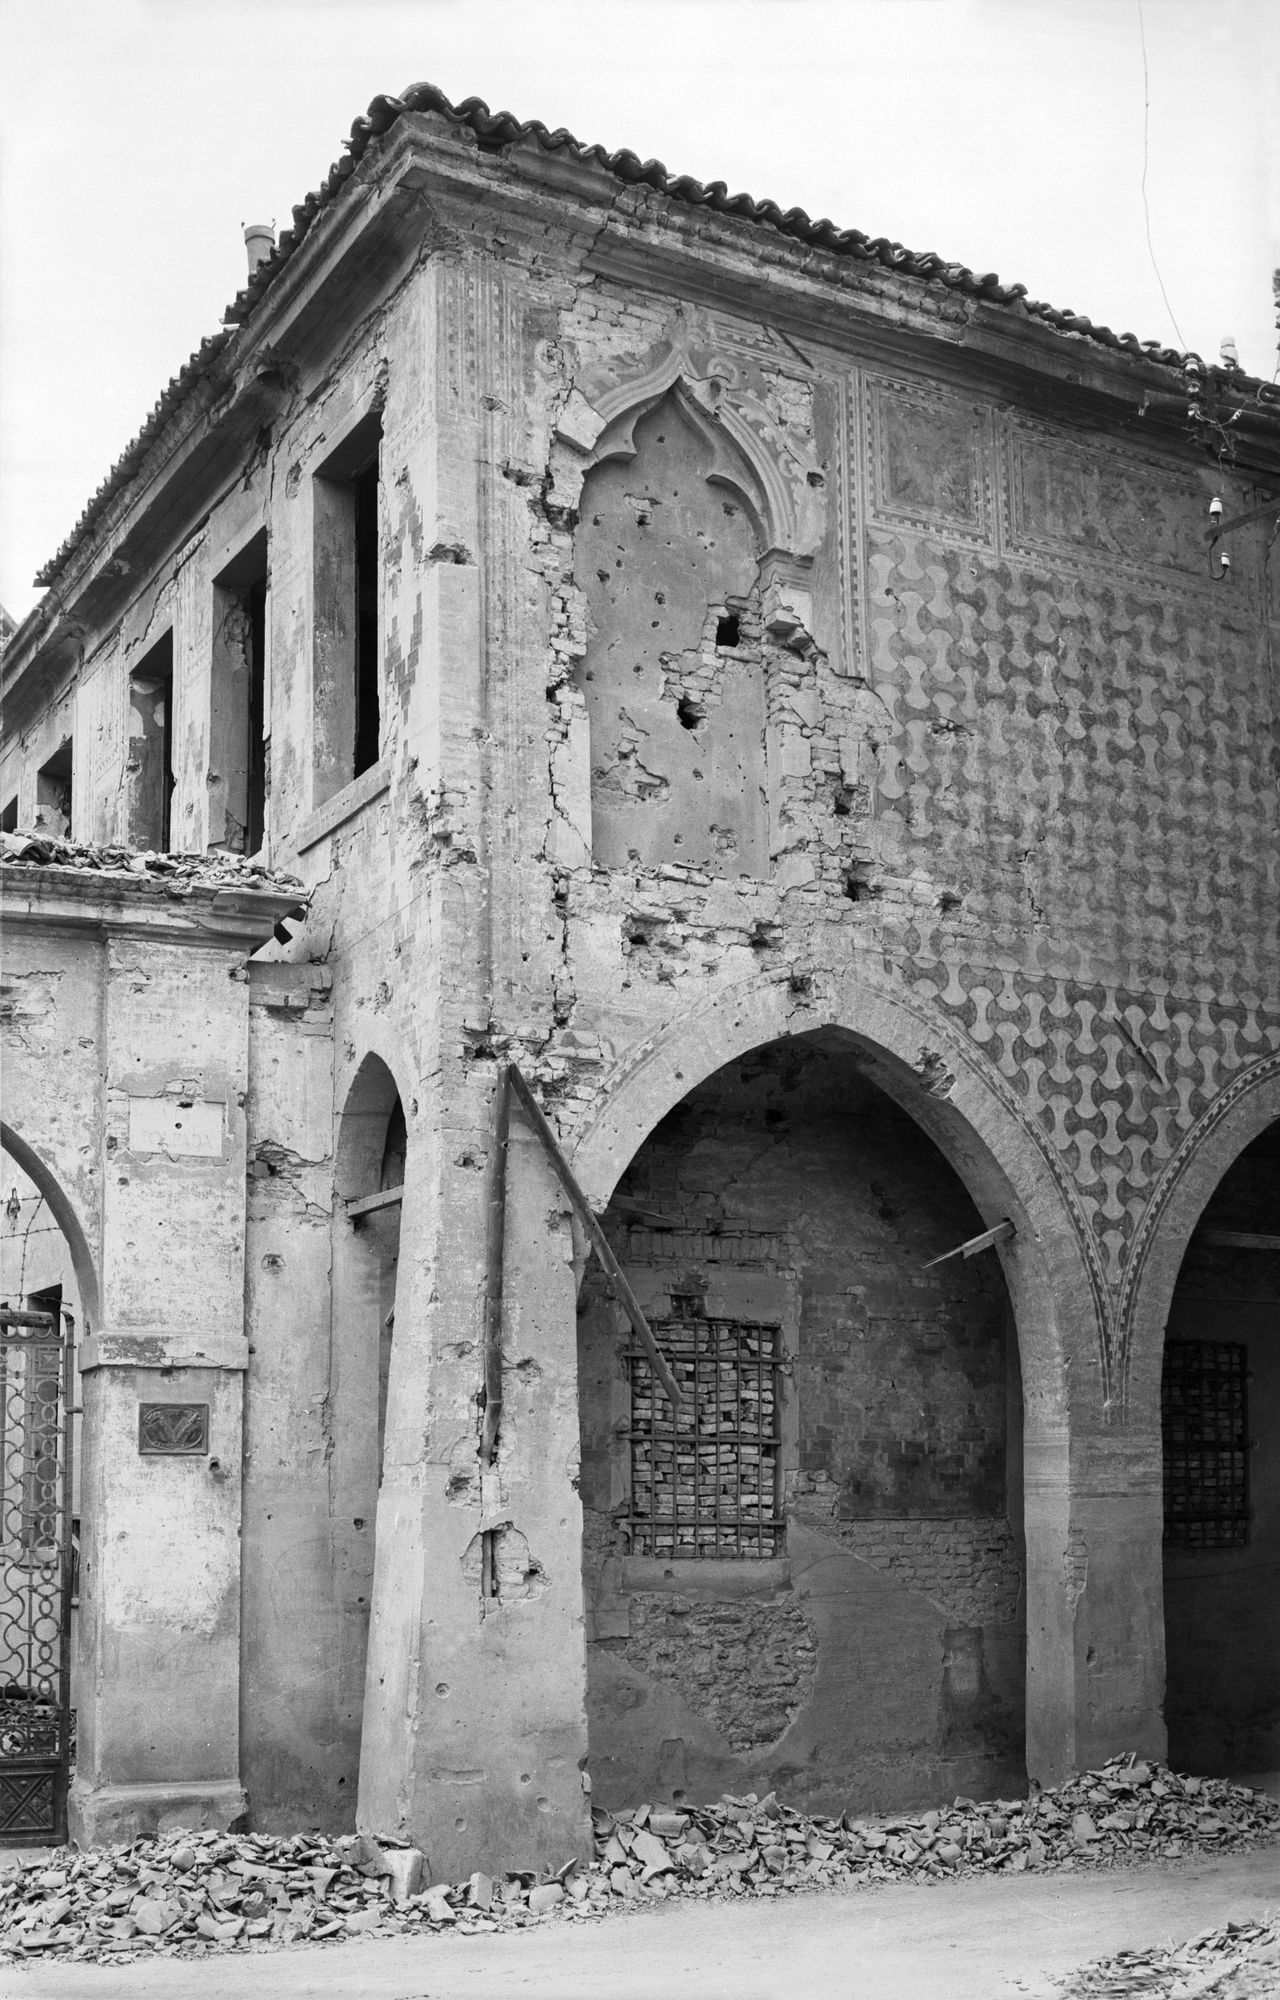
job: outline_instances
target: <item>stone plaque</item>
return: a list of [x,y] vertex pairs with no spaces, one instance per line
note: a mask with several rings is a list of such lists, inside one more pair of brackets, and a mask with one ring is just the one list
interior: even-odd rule
[[142,1455],[204,1455],[208,1451],[209,1405],[205,1403],[174,1402],[170,1403],[142,1403],[139,1407],[139,1450]]
[[132,1097],[129,1102],[129,1150],[134,1153],[156,1152],[176,1156],[219,1158],[223,1155],[223,1102],[167,1096],[157,1097]]

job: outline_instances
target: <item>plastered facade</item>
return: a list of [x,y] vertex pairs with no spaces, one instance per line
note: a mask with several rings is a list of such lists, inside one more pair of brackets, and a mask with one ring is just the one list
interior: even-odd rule
[[[157,1284],[244,1349],[224,1385],[241,1535],[238,1620],[223,1627],[234,1772],[174,1752],[173,1785],[235,1783],[264,1827],[318,1820],[414,1835],[439,1872],[560,1860],[587,1841],[597,1540],[583,1531],[582,1244],[547,1156],[518,1116],[501,1161],[493,1109],[503,1064],[521,1065],[599,1212],[661,1122],[730,1063],[823,1035],[846,1087],[907,1116],[939,1179],[917,1170],[880,1360],[925,1341],[988,1399],[965,1441],[941,1436],[950,1394],[921,1389],[922,1423],[839,1384],[833,1360],[857,1318],[836,1301],[787,1390],[798,1449],[786,1532],[790,1579],[741,1563],[718,1599],[697,1576],[639,1580],[616,1673],[641,1677],[662,1717],[628,1744],[618,1783],[707,1784],[800,1730],[788,1777],[817,1797],[825,1765],[856,1798],[917,1797],[961,1763],[1041,1778],[1164,1738],[1159,1379],[1167,1306],[1193,1225],[1233,1157],[1280,1112],[1273,580],[1260,528],[1237,537],[1231,586],[1214,582],[1202,532],[1211,492],[1237,511],[1268,489],[1263,461],[1224,473],[1138,405],[1170,371],[708,211],[533,145],[490,148],[436,112],[400,115],[66,562],[56,611],[37,617],[7,653],[4,791],[31,825],[38,768],[70,736],[77,838],[124,840],[130,665],[173,632],[173,847],[201,850],[213,830],[217,582],[266,531],[266,856],[304,882],[306,920],[226,982],[240,1013],[199,1029],[235,1058],[234,1183],[147,1233],[150,1168],[119,1186],[120,1086],[98,1090],[95,1015],[56,1095],[23,1105],[27,1139],[79,1217],[117,1318]],[[339,783],[324,480],[379,433],[380,755]],[[1000,1360],[901,1307],[954,1217],[958,1238],[1010,1221],[976,1285]],[[493,1464],[479,1455],[494,1179],[505,1170],[502,1420]],[[707,1621],[713,1602],[739,1636],[708,1640],[697,1730],[671,1713],[671,1618]],[[144,1044],[159,1034],[124,960],[103,990],[79,932],[68,976],[41,1006],[46,1021],[114,992]],[[379,1140],[398,1101],[407,1140],[395,1245],[346,1208],[382,1185]],[[170,1782],[124,1733],[83,1785]],[[776,1211],[759,1226],[791,1233],[787,1283],[812,1301],[822,1248]],[[920,1439],[918,1474],[877,1484],[876,1454],[890,1432]],[[185,945],[161,981],[194,980],[193,1019],[223,982]],[[733,1645],[778,1662],[732,1716]],[[875,1248],[874,1201],[851,1201],[842,1255]],[[853,1704],[864,1736],[835,1745],[821,1717]],[[891,1717],[867,1697],[894,1674]],[[56,970],[55,925],[32,973]],[[936,1513],[948,1463],[961,1499]],[[104,1624],[85,1657],[116,1659]]]

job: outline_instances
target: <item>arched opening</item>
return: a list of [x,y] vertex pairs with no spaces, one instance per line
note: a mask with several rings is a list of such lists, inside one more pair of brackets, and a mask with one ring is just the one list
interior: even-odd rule
[[1164,1490],[1165,1711],[1170,1761],[1178,1768],[1213,1775],[1252,1776],[1280,1771],[1280,1301],[1280,1120],[1275,1120],[1247,1145],[1224,1174],[1202,1214],[1181,1265],[1167,1321],[1161,1396]]
[[913,1804],[961,1792],[987,1796],[1024,1789],[1025,1597],[1021,1489],[1021,1384],[1010,1300],[995,1252],[927,1265],[985,1229],[970,1193],[929,1136],[875,1080],[871,1061],[846,1032],[827,1028],[765,1043],[704,1077],[652,1130],[617,1183],[603,1219],[616,1253],[670,1357],[685,1398],[675,1418],[595,1265],[587,1268],[578,1311],[589,1723],[594,1794],[607,1805],[773,1787],[816,1810]]
[[79,1259],[61,1224],[70,1207],[29,1147],[10,1147],[6,1131],[0,1177],[0,1815],[10,1837],[24,1842],[65,1838],[66,1798],[73,1766],[80,1531],[80,1415],[74,1405],[75,1341],[85,1322],[80,1274],[89,1258],[81,1237]]
[[395,1081],[382,1059],[370,1053],[359,1068],[339,1120],[335,1157],[335,1210],[333,1247],[330,1499],[339,1569],[338,1592],[344,1611],[341,1659],[338,1663],[339,1723],[351,1750],[348,1793],[353,1811],[374,1569],[378,1491],[382,1479],[407,1143],[406,1117]]

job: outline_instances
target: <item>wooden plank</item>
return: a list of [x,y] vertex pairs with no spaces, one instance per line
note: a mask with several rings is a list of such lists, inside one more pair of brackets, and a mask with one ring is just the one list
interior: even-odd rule
[[1194,1240],[1199,1244],[1217,1247],[1269,1251],[1280,1251],[1280,1234],[1270,1233],[1242,1232],[1209,1228],[1198,1232]]
[[402,1203],[404,1191],[403,1184],[365,1197],[351,1199],[346,1204],[346,1211],[349,1218],[354,1219],[369,1213]]
[[967,1259],[998,1242],[1012,1238],[1015,1232],[1013,1223],[1006,1219],[994,1227],[964,1242],[952,1250],[930,1261],[922,1267],[927,1270],[958,1255]]

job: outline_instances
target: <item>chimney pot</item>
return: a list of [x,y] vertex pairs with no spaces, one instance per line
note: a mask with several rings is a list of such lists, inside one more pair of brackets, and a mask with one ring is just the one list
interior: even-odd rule
[[248,272],[250,279],[275,250],[275,235],[273,226],[258,223],[244,226],[243,232],[248,262]]

